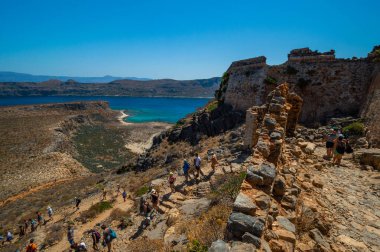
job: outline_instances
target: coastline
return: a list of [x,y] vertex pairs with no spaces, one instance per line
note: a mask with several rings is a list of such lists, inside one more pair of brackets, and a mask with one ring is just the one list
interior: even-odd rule
[[153,141],[154,137],[158,135],[162,132],[172,127],[172,124],[160,122],[133,123],[124,121],[124,118],[127,118],[129,115],[124,112],[125,111],[121,109],[120,114],[117,118],[120,124],[128,127],[131,131],[128,140],[127,144],[125,144],[125,147],[132,152],[136,154],[142,154],[153,145]]
[[125,113],[124,114],[124,110],[120,110],[120,116],[117,117],[118,121],[122,124],[127,126],[132,124],[133,123],[126,122],[125,123],[124,118],[127,118],[129,115]]

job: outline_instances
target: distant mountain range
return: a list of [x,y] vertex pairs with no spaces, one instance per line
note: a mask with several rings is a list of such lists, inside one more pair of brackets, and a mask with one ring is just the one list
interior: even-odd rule
[[0,71],[0,82],[41,82],[51,80],[58,80],[62,81],[73,80],[77,82],[84,83],[106,83],[111,82],[117,80],[125,79],[134,80],[152,80],[148,78],[126,77],[117,77],[108,75],[101,77],[78,77],[60,76],[40,75],[36,75],[21,73],[6,71]]
[[78,82],[72,79],[65,81],[53,80],[38,82],[24,81],[26,82],[18,82],[14,81],[0,82],[0,96],[87,96],[128,96],[151,97],[213,97],[215,92],[219,87],[221,78],[216,77],[208,79],[188,80],[157,79],[159,80],[133,80],[127,79],[119,80],[115,80],[105,83],[84,83]]

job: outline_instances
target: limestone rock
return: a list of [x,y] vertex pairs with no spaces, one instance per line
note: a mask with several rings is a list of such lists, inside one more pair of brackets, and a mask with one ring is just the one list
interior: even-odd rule
[[263,185],[268,186],[270,186],[273,182],[275,178],[276,174],[276,170],[274,165],[271,163],[265,163],[267,162],[260,164],[259,167],[255,168],[252,166],[251,165],[248,169],[248,171],[259,176],[263,178]]
[[241,212],[246,214],[253,215],[255,212],[257,207],[254,203],[251,198],[244,194],[245,193],[240,192],[236,198],[233,206],[233,210],[237,212]]
[[247,172],[246,181],[249,182],[250,185],[255,186],[259,186],[263,185],[263,177],[260,176],[254,173],[248,169]]
[[276,196],[283,196],[285,194],[286,190],[286,184],[285,179],[281,176],[276,176],[276,178],[274,182],[273,189],[273,194]]
[[260,195],[255,198],[255,202],[258,207],[263,210],[268,209],[268,208],[270,204],[271,200],[269,196],[265,194],[262,194]]
[[314,229],[310,231],[310,235],[313,240],[318,244],[326,249],[330,249],[330,247],[329,243],[325,240],[323,236],[318,229]]
[[263,221],[262,219],[241,213],[237,212],[233,212],[230,216],[228,220],[227,227],[228,231],[235,237],[239,239],[247,232],[259,237],[261,237],[262,234],[265,226]]
[[242,241],[247,243],[251,243],[251,244],[255,245],[256,248],[259,248],[261,246],[261,242],[260,238],[257,237],[251,234],[246,232],[242,237]]
[[357,241],[352,238],[345,235],[341,235],[337,237],[337,240],[342,243],[349,247],[353,247],[358,250],[361,251],[369,251],[366,245],[362,242]]
[[295,244],[296,239],[295,234],[289,231],[282,229],[278,230],[275,230],[275,233],[278,235],[279,239],[284,240],[293,244]]
[[211,245],[211,246],[208,251],[211,252],[228,252],[230,251],[230,247],[229,244],[228,244],[222,240],[216,240],[218,241],[214,241]]
[[308,142],[304,148],[303,151],[307,154],[313,154],[315,149],[316,149],[316,145],[314,143]]
[[315,187],[319,188],[323,188],[323,181],[322,183],[321,179],[317,178],[315,178],[312,180],[312,183]]
[[289,221],[290,220],[282,216],[277,216],[276,219],[277,223],[278,221],[279,226],[293,233],[297,232],[296,231],[295,225]]
[[236,241],[232,243],[230,252],[253,252],[257,251],[255,246],[253,244],[240,242],[238,241]]
[[166,223],[169,227],[175,224],[179,218],[180,217],[180,213],[178,209],[177,208],[174,208],[170,209],[168,213],[168,217]]

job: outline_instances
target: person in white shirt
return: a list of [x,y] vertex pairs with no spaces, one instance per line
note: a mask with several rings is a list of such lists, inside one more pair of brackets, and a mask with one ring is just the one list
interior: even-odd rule
[[199,174],[202,174],[200,175],[205,176],[201,169],[201,159],[199,155],[197,154],[195,154],[194,163],[195,168],[196,172],[196,178],[200,177],[199,176]]

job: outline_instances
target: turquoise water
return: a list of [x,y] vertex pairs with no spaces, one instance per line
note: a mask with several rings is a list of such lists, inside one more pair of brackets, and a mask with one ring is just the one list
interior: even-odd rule
[[174,123],[188,114],[193,112],[198,108],[202,107],[211,99],[207,98],[176,98],[127,97],[95,96],[48,96],[44,97],[0,97],[0,106],[15,105],[28,105],[33,104],[56,103],[78,101],[98,101],[100,100],[109,102],[111,108],[117,110],[125,110],[125,113],[129,115],[126,119],[126,121],[139,123],[144,122],[153,122],[151,121]]

